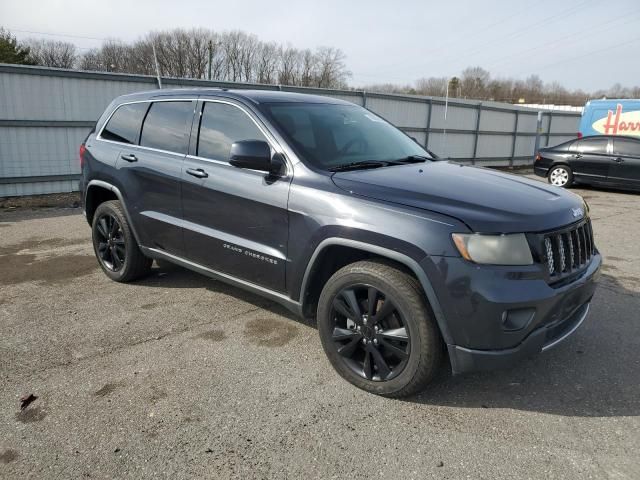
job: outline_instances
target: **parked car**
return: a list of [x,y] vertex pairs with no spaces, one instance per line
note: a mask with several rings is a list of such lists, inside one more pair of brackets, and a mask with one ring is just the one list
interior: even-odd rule
[[626,99],[608,99],[606,100],[594,100],[587,102],[584,108],[579,128],[578,138],[597,135],[614,135],[628,136],[640,138],[640,100]]
[[617,136],[592,136],[570,141],[553,147],[541,148],[538,153],[534,165],[534,172],[539,176],[546,177],[552,185],[563,187],[569,187],[575,183],[635,190],[640,190],[640,139],[631,137]]
[[281,92],[179,88],[121,96],[109,105],[80,149],[82,168],[81,190],[86,217],[92,229],[93,246],[101,268],[108,277],[119,282],[134,281],[149,272],[153,259],[168,261],[269,298],[301,316],[315,317],[324,351],[339,374],[363,390],[389,396],[409,395],[423,389],[447,358],[454,373],[498,368],[556,345],[575,331],[587,315],[601,264],[585,202],[575,194],[496,171],[436,161],[415,141],[370,111],[337,99]]

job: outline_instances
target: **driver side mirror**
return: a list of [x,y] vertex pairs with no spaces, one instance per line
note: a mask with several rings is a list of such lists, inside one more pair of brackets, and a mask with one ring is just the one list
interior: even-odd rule
[[231,147],[229,163],[233,166],[240,168],[249,169],[267,172],[276,175],[282,172],[284,161],[277,152],[272,158],[271,149],[267,142],[259,140],[244,140],[242,141],[234,142]]

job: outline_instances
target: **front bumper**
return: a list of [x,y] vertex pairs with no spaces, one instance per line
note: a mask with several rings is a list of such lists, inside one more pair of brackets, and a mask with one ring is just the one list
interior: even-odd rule
[[595,292],[602,260],[600,254],[596,253],[587,267],[569,283],[559,285],[549,285],[540,271],[540,265],[515,267],[478,266],[460,258],[442,257],[436,262],[434,257],[422,264],[428,272],[441,308],[445,331],[443,335],[446,341],[453,373],[496,369],[510,366],[522,359],[552,347],[570,336],[586,318],[590,302]]
[[560,343],[574,333],[583,322],[588,314],[590,303],[587,302],[577,309],[569,318],[557,325],[540,327],[526,337],[524,341],[514,348],[499,350],[475,350],[453,345],[447,345],[453,373],[457,374],[467,372],[499,369],[508,367],[526,358],[549,349]]

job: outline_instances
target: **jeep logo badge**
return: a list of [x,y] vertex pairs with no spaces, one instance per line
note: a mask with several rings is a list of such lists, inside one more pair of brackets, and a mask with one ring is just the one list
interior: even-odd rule
[[581,208],[572,208],[571,211],[574,218],[579,218],[583,216],[583,209]]

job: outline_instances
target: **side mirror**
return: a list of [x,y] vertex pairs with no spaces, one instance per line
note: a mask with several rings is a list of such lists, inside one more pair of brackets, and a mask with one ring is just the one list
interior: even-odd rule
[[234,142],[231,147],[229,163],[234,166],[240,168],[250,169],[268,172],[271,174],[279,173],[282,167],[282,163],[278,161],[272,161],[271,150],[267,142],[258,140],[244,140],[242,141]]

